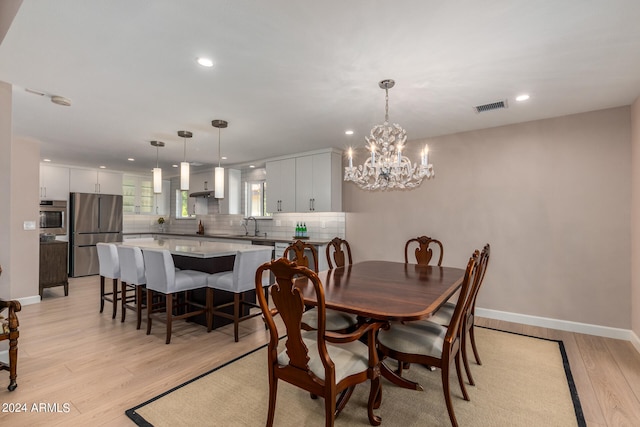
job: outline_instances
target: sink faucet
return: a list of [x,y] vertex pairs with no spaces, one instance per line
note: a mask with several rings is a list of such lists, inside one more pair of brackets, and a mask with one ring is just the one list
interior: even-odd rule
[[258,226],[256,218],[252,216],[251,216],[247,218],[247,223],[251,220],[253,220],[255,225],[254,232],[254,236],[258,236],[259,234]]

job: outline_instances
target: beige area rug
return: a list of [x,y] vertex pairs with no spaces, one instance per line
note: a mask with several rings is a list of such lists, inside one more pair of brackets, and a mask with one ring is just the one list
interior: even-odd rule
[[[454,368],[451,381],[454,406],[458,422],[462,426],[586,426],[562,343],[483,328],[476,328],[476,337],[483,366],[470,362],[476,386],[467,386],[471,401],[463,401]],[[263,347],[169,391],[125,412],[139,426],[260,426],[266,423],[268,396],[267,355]],[[376,413],[382,417],[382,426],[450,426],[443,395],[440,372],[413,365],[404,375],[425,387],[423,392],[401,389],[382,379],[383,401]],[[275,426],[324,426],[323,399],[312,400],[307,393],[280,380],[278,387],[275,421]],[[366,409],[369,387],[368,382],[357,387],[349,403],[336,420],[335,426],[369,426]]]

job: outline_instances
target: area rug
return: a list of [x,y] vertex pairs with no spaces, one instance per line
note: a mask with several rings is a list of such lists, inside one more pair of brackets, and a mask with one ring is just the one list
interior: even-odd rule
[[[476,338],[483,364],[470,363],[476,386],[466,385],[471,401],[463,401],[454,369],[450,378],[455,412],[460,426],[576,426],[581,427],[586,425],[562,342],[537,338],[485,328],[477,327]],[[126,411],[127,416],[139,426],[220,426],[229,427],[260,426],[266,423],[268,399],[267,348],[262,347]],[[382,379],[383,398],[381,407],[375,412],[382,417],[382,426],[437,426],[450,425],[443,394],[440,371],[430,371],[423,366],[413,365],[403,374],[408,378],[421,384],[425,391],[415,391],[399,388]],[[275,426],[324,426],[323,399],[312,400],[307,393],[280,380],[278,387],[275,420]],[[335,426],[369,426],[366,408],[369,384],[365,383],[357,387],[349,403],[336,420]]]

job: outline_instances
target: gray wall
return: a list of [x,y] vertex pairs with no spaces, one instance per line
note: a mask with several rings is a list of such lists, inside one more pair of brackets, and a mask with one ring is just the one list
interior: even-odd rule
[[626,329],[631,328],[630,245],[631,172],[630,107],[606,110],[451,135],[408,143],[408,149],[414,150],[414,159],[424,142],[428,142],[437,177],[410,191],[364,192],[351,183],[344,183],[343,206],[347,212],[346,237],[351,242],[355,260],[376,259],[403,260],[404,243],[411,237],[428,235],[442,240],[445,246],[444,265],[464,267],[473,250],[488,242],[492,244],[492,258],[478,305],[483,308]]
[[632,329],[637,337],[640,337],[640,264],[637,260],[640,255],[640,153],[640,98],[638,98],[632,106],[631,111],[631,124],[632,134],[631,138],[632,150],[632,160],[632,218],[631,222],[632,234],[632,243],[631,256],[632,262],[631,281]]

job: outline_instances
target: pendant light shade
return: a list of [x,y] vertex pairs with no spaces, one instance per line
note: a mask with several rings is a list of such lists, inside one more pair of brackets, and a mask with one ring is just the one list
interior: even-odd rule
[[189,190],[189,183],[190,169],[189,164],[186,160],[186,142],[187,138],[191,138],[193,136],[192,132],[183,130],[178,132],[178,136],[183,137],[184,139],[184,160],[180,164],[181,175],[180,176],[180,190]]
[[218,153],[218,167],[215,168],[214,173],[214,197],[219,199],[224,197],[224,168],[222,168],[220,164],[221,156],[221,129],[228,127],[228,122],[224,120],[212,120],[212,126],[218,128],[219,132]]
[[153,170],[153,191],[157,194],[162,193],[162,171],[159,165],[159,148],[165,146],[164,142],[160,141],[150,141],[151,145],[156,147],[157,154],[156,161],[156,166]]

